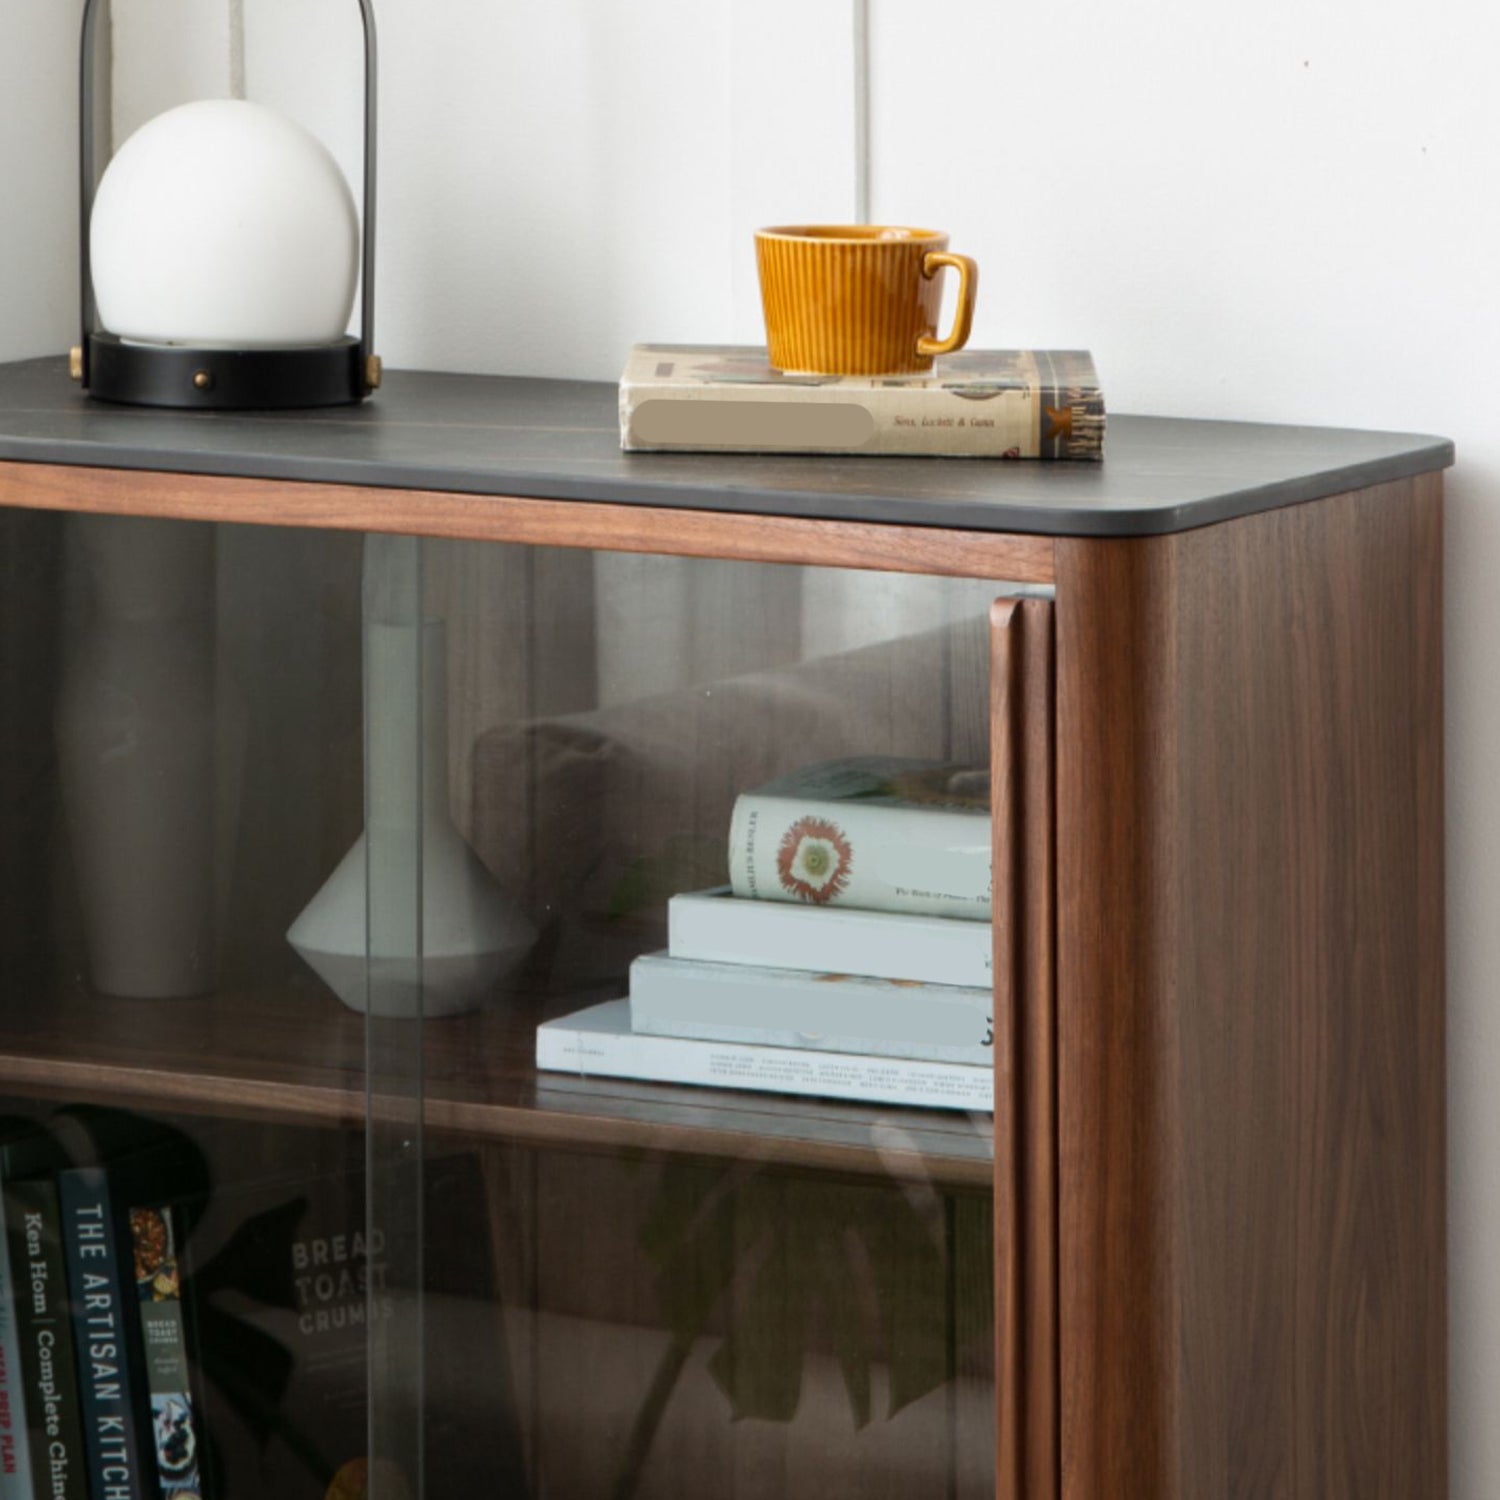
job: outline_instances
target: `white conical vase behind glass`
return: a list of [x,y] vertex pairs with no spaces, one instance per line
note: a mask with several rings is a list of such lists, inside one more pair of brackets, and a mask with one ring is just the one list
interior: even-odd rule
[[[419,974],[420,994],[412,983],[394,994],[388,976],[378,976],[382,1012],[445,1016],[476,1008],[519,966],[536,940],[535,928],[502,891],[451,821],[448,798],[445,622],[429,618],[421,628],[422,672],[425,700],[420,738],[422,792],[419,815],[409,787],[415,772],[416,733],[372,736],[368,777],[370,822],[377,836],[377,858],[415,859],[420,816],[422,949],[417,966],[393,962],[392,971]],[[371,976],[368,954],[368,835],[362,834],[287,933],[288,941],[345,1004],[362,1013],[367,1010]],[[390,694],[397,703],[412,661],[416,625],[367,624],[366,695]],[[415,892],[419,885],[414,877],[405,883]]]

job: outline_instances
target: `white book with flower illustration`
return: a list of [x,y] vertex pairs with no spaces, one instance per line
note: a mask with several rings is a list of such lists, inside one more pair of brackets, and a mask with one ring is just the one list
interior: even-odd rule
[[741,899],[724,886],[672,896],[668,904],[668,949],[673,958],[867,976],[989,989],[992,984],[992,931],[990,923],[941,917]]
[[988,988],[949,986],[877,978],[679,959],[660,952],[637,957],[630,968],[630,1007],[632,1027],[639,1034],[984,1066],[993,1060],[992,991]]
[[988,769],[874,755],[811,766],[739,796],[733,809],[729,845],[729,867],[733,894],[744,898],[917,914],[989,922],[991,898],[991,839]]
[[537,1070],[586,1077],[613,1077],[673,1084],[747,1090],[865,1102],[987,1112],[994,1108],[994,1067],[925,1062],[799,1049],[746,1045],[637,1034],[631,1027],[628,1001],[618,998],[539,1025],[536,1032]]

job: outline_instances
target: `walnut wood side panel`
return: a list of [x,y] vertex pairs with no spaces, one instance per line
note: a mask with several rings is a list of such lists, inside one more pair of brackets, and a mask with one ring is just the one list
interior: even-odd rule
[[1425,476],[1160,540],[1058,544],[1058,1006],[1059,1232],[1063,1493],[1070,1500],[1215,1500],[1219,1497],[1430,1497],[1446,1493],[1440,478]]
[[694,510],[238,478],[4,462],[0,464],[0,506],[376,532],[928,574],[992,578],[1025,583],[1052,582],[1054,541],[1048,537]]
[[1054,994],[1055,988],[1053,606],[1042,600],[999,600],[992,609],[992,800],[994,809],[995,1159],[997,1494],[1000,1500],[1051,1500],[1058,1494],[1056,1160]]

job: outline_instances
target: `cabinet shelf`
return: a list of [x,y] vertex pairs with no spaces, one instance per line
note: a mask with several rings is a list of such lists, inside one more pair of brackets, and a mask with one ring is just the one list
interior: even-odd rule
[[363,1123],[363,1021],[307,986],[170,1000],[99,997],[80,982],[12,987],[0,1023],[0,1086],[10,1091],[136,1106],[269,1116],[310,1123]]
[[[863,1105],[536,1072],[531,1057],[540,1004],[508,997],[504,1002],[467,1016],[430,1021],[425,1028],[426,1123],[430,1129],[472,1138],[595,1151],[650,1150],[856,1175],[913,1177],[954,1188],[989,1189],[993,1168],[989,1118],[914,1109]],[[31,1004],[13,1003],[0,1018],[0,1088],[15,1093],[316,1123],[360,1124],[366,1107],[364,1022],[310,982],[250,993],[226,992],[193,999],[137,1000],[97,997],[79,983],[52,990]]]
[[532,1062],[534,1024],[540,1013],[526,1005],[511,1005],[428,1025],[426,1091],[429,1123],[483,1135],[583,1148],[651,1149],[881,1177],[925,1178],[946,1186],[990,1189],[993,1175],[993,1137],[990,1117],[920,1109],[840,1103],[787,1096],[536,1072]]

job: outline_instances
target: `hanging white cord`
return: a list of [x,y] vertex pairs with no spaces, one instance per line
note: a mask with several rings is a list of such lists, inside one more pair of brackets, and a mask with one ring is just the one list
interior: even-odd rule
[[229,97],[238,100],[246,99],[245,50],[245,36],[243,0],[228,0],[228,41]]
[[854,48],[854,87],[855,221],[866,224],[870,218],[870,182],[871,174],[870,127],[869,0],[853,0]]

